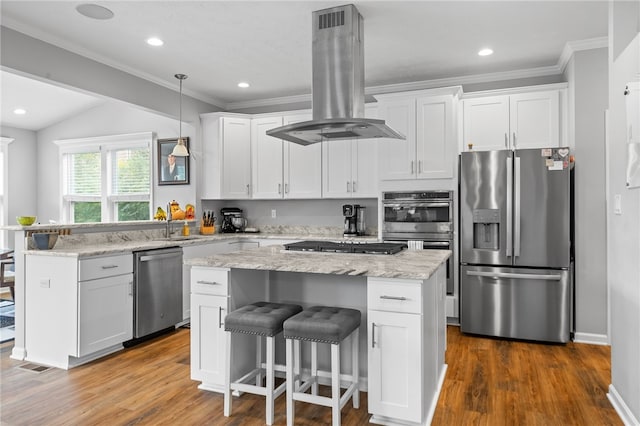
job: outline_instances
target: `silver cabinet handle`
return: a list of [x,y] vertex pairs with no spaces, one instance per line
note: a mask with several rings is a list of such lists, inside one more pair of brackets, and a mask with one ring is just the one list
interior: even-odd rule
[[352,192],[357,192],[356,181],[353,181],[352,184]]
[[350,182],[348,180],[346,183],[346,190],[347,192],[351,192],[350,186]]
[[516,140],[516,134],[517,133],[513,132],[513,147],[515,148],[517,147]]
[[285,194],[288,194],[289,192],[289,184],[287,183],[286,182],[284,186],[285,190]]
[[381,299],[394,300],[404,301],[408,299],[407,298],[402,296],[394,296],[382,295],[378,297]]
[[410,163],[411,169],[411,174],[415,173],[414,172],[414,162],[413,159]]
[[222,285],[222,283],[220,283],[213,281],[197,280],[197,284],[214,285]]
[[116,268],[119,266],[117,265],[104,265],[100,267],[104,270],[105,269],[111,269]]
[[246,185],[247,189],[247,194],[250,195],[250,185],[248,184]]
[[372,322],[372,339],[371,347],[374,348],[375,348],[376,343],[375,340],[375,327],[376,327],[375,323]]
[[225,324],[222,321],[222,311],[225,310],[221,307],[219,307],[219,328],[223,328],[221,327]]
[[504,137],[505,135],[505,148],[508,148],[508,135],[505,131]]
[[418,174],[422,173],[422,160],[418,160]]
[[283,193],[281,191],[281,185],[283,184],[279,183],[278,186],[278,194],[279,194]]
[[133,285],[133,281],[130,281],[129,284],[129,296],[132,296],[133,294],[132,289]]

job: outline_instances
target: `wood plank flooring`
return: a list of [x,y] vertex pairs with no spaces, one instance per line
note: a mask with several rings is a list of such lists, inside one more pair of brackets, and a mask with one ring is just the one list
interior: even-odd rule
[[[232,417],[226,418],[222,415],[223,399],[220,394],[197,390],[197,382],[190,380],[189,329],[180,329],[175,332],[72,370],[51,369],[37,373],[20,368],[25,362],[10,360],[11,342],[0,345],[0,425],[264,425],[264,401],[262,397],[246,394],[240,398],[234,398]],[[580,344],[554,345],[538,344],[468,336],[460,333],[458,327],[449,325],[447,359],[449,367],[432,425],[623,425],[607,399],[606,394],[610,379],[610,347]],[[325,425],[331,422],[331,409],[302,403],[296,403],[296,425]],[[354,410],[349,402],[342,412],[343,425],[363,425],[368,423],[367,397],[362,393],[360,410]],[[276,403],[275,425],[286,425],[284,395]]]

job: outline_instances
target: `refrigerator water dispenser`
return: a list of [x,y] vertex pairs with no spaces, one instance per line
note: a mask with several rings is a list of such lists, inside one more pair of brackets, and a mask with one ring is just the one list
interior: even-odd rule
[[500,209],[475,209],[473,212],[474,235],[473,236],[473,248],[477,249],[500,250],[499,243]]

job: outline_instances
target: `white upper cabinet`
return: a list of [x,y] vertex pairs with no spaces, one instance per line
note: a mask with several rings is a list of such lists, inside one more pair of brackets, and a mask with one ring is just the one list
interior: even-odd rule
[[379,96],[379,115],[388,125],[406,136],[406,140],[390,139],[381,139],[379,147],[379,171],[381,180],[454,178],[454,160],[456,149],[455,131],[456,127],[455,110],[460,91],[458,87]]
[[[373,139],[341,140],[322,142],[322,172],[323,198],[370,198],[378,196],[378,141]],[[367,105],[365,114],[367,118],[376,118],[377,107]]]
[[283,140],[266,135],[266,131],[282,126],[282,117],[278,116],[266,117],[256,118],[252,120],[252,134],[251,138],[252,144],[252,171],[253,193],[253,198],[270,199],[278,199],[283,197]]
[[205,199],[246,199],[251,197],[251,119],[240,115],[212,113],[201,115],[201,119],[203,134],[203,177],[201,197]]
[[505,95],[476,97],[464,99],[463,104],[463,150],[489,150],[558,147],[563,144],[562,129],[561,98],[563,94],[562,89],[529,92]]
[[305,146],[285,141],[266,135],[266,131],[278,127],[312,119],[311,115],[306,113],[293,115],[257,117],[252,120],[252,165],[253,187],[252,196],[257,199],[306,198],[321,198],[321,144],[316,144]]

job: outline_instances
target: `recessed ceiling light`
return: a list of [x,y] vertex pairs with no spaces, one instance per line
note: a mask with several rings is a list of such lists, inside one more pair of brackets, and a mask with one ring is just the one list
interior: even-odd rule
[[91,4],[87,3],[85,4],[81,4],[76,7],[77,12],[84,16],[94,19],[100,20],[104,20],[111,19],[115,14],[109,9],[105,7],[95,4]]
[[246,88],[250,87],[249,83],[245,82],[240,82],[239,84],[238,82],[238,87],[242,88]]
[[18,115],[22,115],[26,114],[26,110],[22,108],[18,108],[13,110],[14,114]]
[[151,45],[152,46],[161,46],[165,43],[160,39],[155,37],[150,37],[152,38],[147,39],[147,44]]
[[483,48],[485,49],[481,49],[478,53],[479,56],[487,56],[493,54],[493,50],[489,48]]

